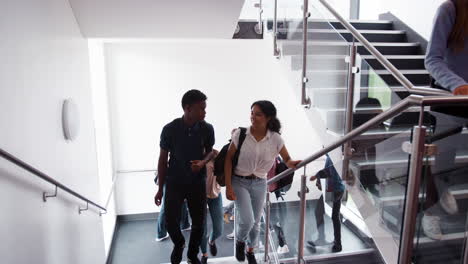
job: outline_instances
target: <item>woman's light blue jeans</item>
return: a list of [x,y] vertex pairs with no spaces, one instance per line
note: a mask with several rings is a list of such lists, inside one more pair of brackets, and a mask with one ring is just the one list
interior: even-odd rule
[[[207,202],[209,211],[209,215],[211,216],[212,224],[213,228],[209,238],[210,243],[214,241],[222,235],[224,227],[223,216],[223,208],[222,197],[221,192],[217,198],[212,198],[214,199],[207,198]],[[201,251],[203,254],[207,253],[208,234],[207,227],[207,221],[205,221],[203,238],[202,239],[200,246]],[[208,218],[208,213],[207,216]]]
[[236,209],[236,240],[242,242],[247,242],[248,248],[255,248],[258,244],[260,229],[260,222],[265,202],[267,188],[266,179],[254,178],[256,179],[244,179],[233,175],[232,182],[233,189],[237,198],[235,201]]

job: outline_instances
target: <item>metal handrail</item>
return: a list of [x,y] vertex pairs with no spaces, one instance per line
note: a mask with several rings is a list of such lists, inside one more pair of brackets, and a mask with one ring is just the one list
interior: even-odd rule
[[449,95],[450,92],[438,89],[431,88],[425,87],[416,87],[386,58],[353,26],[347,21],[325,0],[319,0],[319,2],[325,6],[336,18],[353,36],[356,39],[383,65],[403,86],[409,92],[414,94],[425,95]]
[[385,111],[366,122],[345,135],[341,138],[333,143],[301,161],[294,169],[290,168],[272,178],[267,181],[267,184],[272,184],[280,180],[295,171],[314,161],[322,156],[348,142],[377,125],[410,107],[415,106],[422,106],[420,107],[429,106],[443,105],[464,104],[468,104],[468,96],[432,96],[410,95]]
[[150,172],[157,172],[157,169],[135,169],[133,170],[117,170],[117,173],[121,174],[126,173],[133,173]]
[[104,212],[100,212],[100,215],[107,214],[107,209],[108,207],[113,193],[115,189],[115,184],[117,180],[117,174],[112,181],[112,182],[109,193],[106,200],[105,208],[106,210]]
[[[20,167],[27,171],[44,180],[52,184],[66,192],[82,200],[88,204],[90,204],[106,212],[108,212],[106,208],[90,200],[82,195],[78,193],[61,183],[49,176],[35,168],[26,163],[13,155],[0,148],[0,156]],[[79,212],[83,211],[81,208]]]

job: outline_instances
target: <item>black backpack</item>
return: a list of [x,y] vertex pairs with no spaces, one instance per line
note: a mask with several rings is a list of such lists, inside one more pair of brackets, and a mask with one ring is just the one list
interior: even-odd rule
[[[223,146],[223,147],[215,159],[214,164],[214,175],[216,176],[216,180],[220,186],[224,186],[226,185],[225,181],[224,166],[226,157],[230,144],[230,143],[227,144]],[[241,148],[246,136],[246,129],[247,128],[239,127],[240,131],[240,133],[238,145],[237,149],[233,157],[232,166],[232,171],[235,171],[234,170],[237,165]]]
[[[280,192],[284,193],[288,191],[291,187],[293,181],[294,175],[294,171],[293,171],[285,177],[281,179],[277,182],[277,189],[270,192]],[[287,165],[286,164],[282,159],[278,158],[279,162],[276,166],[275,173],[277,175],[288,169]]]

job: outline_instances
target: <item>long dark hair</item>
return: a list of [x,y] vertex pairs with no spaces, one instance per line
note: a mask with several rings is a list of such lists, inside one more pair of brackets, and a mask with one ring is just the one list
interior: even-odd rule
[[265,115],[267,118],[271,118],[267,124],[267,129],[274,132],[280,133],[281,128],[281,124],[278,118],[277,117],[277,112],[276,108],[272,102],[265,100],[260,100],[262,101],[257,101],[252,104],[251,109],[255,106],[258,106]]
[[456,12],[455,23],[449,36],[448,43],[448,47],[452,49],[456,52],[460,52],[463,50],[466,38],[468,35],[468,0],[452,0],[455,6]]

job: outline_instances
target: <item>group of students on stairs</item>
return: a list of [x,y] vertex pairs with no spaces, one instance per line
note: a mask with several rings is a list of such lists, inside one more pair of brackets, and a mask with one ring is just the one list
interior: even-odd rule
[[[190,90],[184,94],[182,100],[183,116],[172,121],[163,128],[160,139],[160,154],[158,164],[158,177],[159,189],[155,196],[156,205],[164,204],[164,220],[167,231],[174,245],[170,258],[172,263],[181,263],[185,245],[185,239],[181,232],[180,224],[183,206],[186,202],[192,221],[190,239],[187,254],[187,263],[206,263],[208,258],[207,249],[208,243],[212,255],[216,255],[217,251],[215,240],[222,234],[223,222],[222,197],[214,175],[213,160],[217,154],[213,147],[215,141],[213,126],[205,121],[207,96],[200,91]],[[250,127],[237,129],[232,134],[231,142],[224,161],[224,173],[227,198],[235,203],[236,210],[235,245],[235,257],[240,261],[247,259],[249,263],[257,263],[254,250],[258,245],[261,219],[267,190],[267,175],[279,154],[288,168],[295,168],[300,161],[291,158],[280,135],[281,124],[277,117],[277,110],[271,101],[261,100],[251,104]],[[206,210],[208,205],[214,228],[208,241],[206,223]],[[202,251],[201,261],[198,255],[200,247]],[[242,133],[242,143],[238,144]]]

